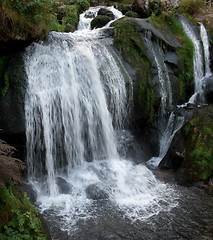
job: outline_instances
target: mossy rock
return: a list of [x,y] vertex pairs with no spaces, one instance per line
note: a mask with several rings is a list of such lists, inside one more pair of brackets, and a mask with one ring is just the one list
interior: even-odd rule
[[144,128],[152,122],[154,114],[154,105],[155,99],[152,81],[150,62],[146,55],[146,51],[144,46],[139,27],[137,23],[128,18],[123,18],[111,24],[114,28],[114,43],[117,49],[121,52],[124,59],[136,72],[135,76],[134,85],[134,107],[135,119],[138,124],[139,122],[139,128]]
[[178,104],[186,103],[193,92],[193,65],[194,47],[193,43],[185,33],[183,27],[174,14],[162,14],[159,16],[151,16],[149,19],[153,24],[164,36],[169,42],[172,42],[176,53],[179,58],[179,65],[177,68],[177,76],[179,80],[179,97]]
[[92,20],[91,25],[91,29],[98,28],[100,28],[104,26],[109,22],[111,21],[110,17],[102,15],[99,15],[97,16]]
[[108,16],[112,21],[113,19],[114,21],[115,17],[112,11],[109,10],[105,8],[100,8],[97,15],[99,15]]
[[139,16],[136,12],[131,11],[127,11],[125,14],[125,16],[136,18],[140,17]]
[[184,137],[185,145],[185,155],[183,163],[179,172],[181,173],[184,182],[193,183],[202,180],[206,180],[210,179],[213,175],[213,120],[212,116],[206,115],[198,115],[193,118],[186,123],[182,129],[182,133]]

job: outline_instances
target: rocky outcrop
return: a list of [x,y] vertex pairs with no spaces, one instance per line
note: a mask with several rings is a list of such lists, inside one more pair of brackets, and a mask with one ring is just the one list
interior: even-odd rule
[[114,31],[114,43],[116,47],[121,53],[124,61],[128,63],[133,70],[130,74],[134,82],[134,118],[136,122],[136,126],[137,130],[146,128],[157,117],[161,103],[161,92],[159,70],[159,64],[164,78],[170,78],[171,86],[171,92],[167,92],[167,96],[172,93],[172,102],[175,106],[180,100],[180,79],[179,75],[181,74],[180,62],[185,60],[180,58],[178,50],[184,46],[172,32],[168,28],[161,31],[154,26],[151,21],[147,19],[129,18],[125,17],[113,23]]
[[7,69],[8,78],[10,83],[10,87],[7,93],[4,98],[0,101],[0,128],[2,129],[9,134],[24,134],[25,132],[25,122],[24,103],[25,99],[26,79],[23,59],[21,55],[16,55],[10,62],[9,66]]
[[167,153],[159,165],[159,168],[164,169],[173,169],[177,171],[176,176],[178,182],[182,184],[191,184],[201,180],[205,181],[209,179],[213,176],[213,150],[212,146],[213,142],[213,105],[209,105],[201,108],[194,107],[190,109],[186,110],[192,113],[188,114],[189,120],[187,120],[183,126],[176,134],[173,140]]

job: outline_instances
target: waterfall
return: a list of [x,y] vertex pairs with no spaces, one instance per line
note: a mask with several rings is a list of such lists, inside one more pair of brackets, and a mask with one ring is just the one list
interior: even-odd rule
[[203,24],[204,23],[200,23],[200,34],[203,45],[204,51],[205,67],[205,77],[207,77],[211,75],[210,64],[210,53],[209,49],[210,49],[208,38],[207,32]]
[[204,70],[204,66],[203,68],[204,63],[203,54],[203,50],[202,45],[200,40],[196,35],[189,23],[183,18],[180,18],[180,21],[183,27],[185,32],[190,39],[194,45],[194,55],[193,59],[194,77],[194,85],[195,85],[194,89],[194,93],[191,98],[190,97],[189,103],[195,103],[197,102],[203,104],[201,103],[205,103],[205,99],[204,98],[203,93],[204,75],[205,77]]
[[160,155],[156,157],[152,157],[147,163],[150,167],[154,169],[158,167],[159,164],[163,158],[166,154],[175,135],[177,131],[181,130],[180,129],[183,125],[184,121],[184,117],[177,117],[174,112],[172,112],[169,117],[169,119],[166,127],[164,131],[161,133],[159,145],[160,147],[159,154]]
[[[75,43],[72,47],[70,42],[64,40],[65,34],[61,41],[55,42],[53,36],[60,38],[60,34],[53,33],[49,44],[42,43],[36,44],[28,50],[29,54],[26,60],[26,70],[28,77],[28,90],[26,100],[26,124],[28,150],[29,170],[29,176],[35,177],[47,170],[48,176],[47,181],[50,194],[57,193],[55,179],[59,169],[66,166],[66,170],[69,174],[70,169],[74,166],[79,165],[86,161],[92,161],[96,159],[109,159],[118,158],[115,136],[113,131],[112,120],[109,110],[112,111],[113,121],[115,128],[120,128],[127,117],[127,97],[126,82],[116,61],[104,45],[96,41],[81,43]],[[42,160],[45,154],[46,166],[43,163],[37,166],[37,162]],[[38,160],[37,150],[42,149],[43,153]]]
[[[133,96],[132,82],[121,61],[112,46],[112,39],[107,36],[107,26],[102,29],[88,30],[78,30],[73,33],[50,33],[47,40],[35,43],[26,49],[25,58],[25,65],[27,77],[27,89],[25,103],[28,179],[37,194],[37,200],[40,210],[45,212],[48,216],[56,218],[60,228],[69,232],[73,230],[78,221],[87,219],[98,214],[99,210],[95,208],[94,203],[98,200],[106,200],[106,204],[115,211],[119,210],[130,219],[143,219],[154,215],[171,204],[172,200],[170,196],[172,191],[164,184],[159,182],[154,176],[151,171],[142,164],[136,164],[130,159],[124,159],[126,147],[133,138],[128,129],[128,121]],[[122,156],[118,155],[122,151]]]

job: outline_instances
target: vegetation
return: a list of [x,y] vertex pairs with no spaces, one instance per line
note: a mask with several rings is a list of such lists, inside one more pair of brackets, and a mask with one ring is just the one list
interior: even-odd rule
[[146,125],[152,122],[153,118],[154,110],[154,92],[152,86],[150,63],[146,55],[146,53],[139,34],[138,24],[134,22],[127,19],[122,19],[117,21],[113,24],[114,28],[114,41],[115,45],[122,54],[124,58],[136,71],[136,80],[137,86],[135,86],[135,92],[134,96],[136,96],[134,100],[134,104],[135,112],[137,112],[138,117],[142,120],[143,124]]
[[12,240],[21,240],[25,239],[28,240],[46,240],[48,236],[44,234],[38,212],[30,202],[28,198],[19,191],[16,185],[13,184],[8,187],[0,187],[0,210],[1,214],[0,221],[0,239],[5,240],[11,239]]
[[39,213],[29,201],[29,200],[19,189],[17,184],[14,184],[14,182],[21,182],[21,171],[25,169],[24,163],[20,160],[12,157],[13,153],[17,150],[13,147],[0,140],[0,214],[0,239],[3,240],[9,240],[7,239],[16,240],[29,239],[44,240],[48,238],[48,234],[44,235],[44,230],[41,225],[41,221]]
[[188,182],[192,183],[196,182],[200,180],[207,180],[213,176],[213,147],[212,149],[213,143],[213,120],[211,116],[205,115],[198,115],[186,123],[183,129],[184,138],[186,143],[185,156],[184,161],[182,165],[183,168],[187,169],[187,178]]

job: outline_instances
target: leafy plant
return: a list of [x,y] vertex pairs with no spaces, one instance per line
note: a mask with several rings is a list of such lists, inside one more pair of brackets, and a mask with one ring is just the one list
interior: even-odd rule
[[[2,216],[7,216],[6,223],[2,226],[1,224],[0,228],[2,229],[0,233],[0,240],[7,240],[9,239],[14,240],[24,240],[22,239],[31,240],[46,240],[47,236],[42,232],[41,224],[40,220],[38,216],[38,212],[30,202],[26,195],[22,195],[18,191],[16,186],[12,185],[7,188],[6,187],[0,188],[0,210]],[[18,197],[13,193],[15,192],[20,196]]]

